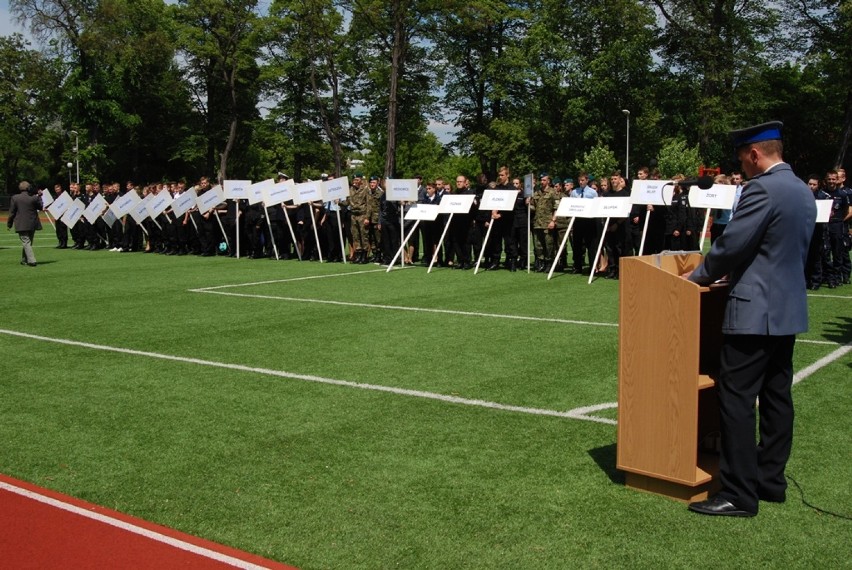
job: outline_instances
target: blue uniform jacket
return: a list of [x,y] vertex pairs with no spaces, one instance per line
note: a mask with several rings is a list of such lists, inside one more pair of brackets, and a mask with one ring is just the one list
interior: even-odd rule
[[804,268],[816,217],[816,206],[809,188],[795,176],[789,164],[781,163],[751,179],[743,190],[736,212],[723,235],[716,240],[703,262],[690,276],[691,282],[706,285],[728,274],[730,285],[723,327],[724,334],[791,335],[806,331],[808,324],[806,288]]

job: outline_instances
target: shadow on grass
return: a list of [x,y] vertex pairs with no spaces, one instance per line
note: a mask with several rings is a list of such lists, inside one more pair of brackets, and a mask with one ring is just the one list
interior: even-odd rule
[[624,485],[625,480],[623,472],[616,469],[616,444],[614,443],[609,445],[592,449],[587,452],[608,477],[613,484]]
[[842,316],[826,324],[824,335],[825,339],[836,342],[839,344],[846,344],[852,341],[852,317]]

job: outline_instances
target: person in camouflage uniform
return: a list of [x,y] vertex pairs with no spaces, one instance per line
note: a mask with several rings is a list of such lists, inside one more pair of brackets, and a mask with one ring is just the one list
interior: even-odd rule
[[542,272],[547,271],[552,263],[554,252],[554,231],[556,227],[555,216],[557,197],[556,191],[551,185],[551,179],[549,175],[545,174],[540,177],[541,184],[534,192],[530,202],[530,207],[533,214],[533,230],[535,261],[535,272]]
[[372,202],[369,188],[361,184],[351,186],[350,195],[347,200],[349,209],[351,216],[351,223],[352,241],[354,249],[354,256],[353,263],[366,264],[369,245],[369,228],[373,213],[372,206]]
[[[561,192],[555,192],[556,196],[554,206],[554,213],[555,223],[554,228],[550,230],[553,236],[554,248],[554,256],[562,242],[568,229],[569,223],[569,218],[563,217],[555,217],[555,213],[558,208],[560,202],[563,197],[568,197],[573,188],[573,180],[569,178],[564,181]],[[564,271],[567,266],[567,247],[558,260],[556,266],[556,271]]]
[[381,233],[382,227],[380,223],[380,204],[381,198],[384,192],[379,185],[379,178],[375,176],[371,176],[369,180],[368,195],[369,196],[370,208],[369,224],[367,226],[367,232],[369,239],[369,245],[373,258],[373,262],[382,264]]

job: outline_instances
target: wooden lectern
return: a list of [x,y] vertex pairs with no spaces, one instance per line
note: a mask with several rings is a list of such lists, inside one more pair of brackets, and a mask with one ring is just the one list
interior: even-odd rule
[[703,287],[679,277],[694,268],[703,260],[699,253],[623,257],[620,262],[620,304],[617,468],[626,472],[625,484],[630,487],[667,496],[682,501],[702,501],[717,488],[719,425],[718,403],[714,379],[718,372],[722,337],[721,328],[727,297],[727,285]]

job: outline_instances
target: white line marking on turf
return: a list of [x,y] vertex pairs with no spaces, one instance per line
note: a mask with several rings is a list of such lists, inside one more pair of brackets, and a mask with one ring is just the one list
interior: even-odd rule
[[227,296],[307,303],[324,304],[363,308],[373,308],[391,310],[445,314],[464,316],[482,317],[566,324],[574,324],[607,327],[617,327],[618,323],[606,323],[564,319],[488,313],[426,308],[418,307],[347,302],[319,299],[300,298],[270,295],[263,295],[192,289],[191,292],[203,293]]
[[793,378],[793,384],[797,384],[820,369],[828,365],[841,358],[852,350],[852,341],[840,347],[824,357],[796,373]]
[[614,419],[596,418],[572,411],[560,411],[503,404],[483,400],[464,398],[437,393],[334,379],[256,367],[137,350],[95,344],[65,339],[54,338],[15,331],[0,329],[0,334],[84,348],[200,365],[298,380],[330,385],[376,391],[440,401],[450,403],[537,415],[587,420],[615,425]]
[[0,481],[0,488],[19,495],[74,514],[85,517],[164,544],[238,568],[260,570],[266,567],[248,562],[147,529],[135,525],[100,513],[93,512],[77,506]]
[[361,274],[381,272],[385,272],[385,269],[371,269],[373,270],[355,271],[324,275],[317,275],[301,277],[245,283],[231,284],[193,289],[188,290],[191,292],[207,292],[220,289],[244,287],[259,285],[282,283],[307,280],[320,279],[348,276]]
[[[616,420],[594,416],[592,412],[613,408],[617,408],[617,402],[612,402],[560,411],[509,405],[475,399],[470,399],[430,392],[354,382],[268,369],[137,350],[48,337],[4,329],[0,329],[0,334],[92,349],[133,355],[241,371],[331,385],[369,390],[442,401],[450,403],[537,415],[577,419],[612,425],[617,425]],[[793,384],[798,383],[852,350],[852,343],[848,343],[795,374]]]

